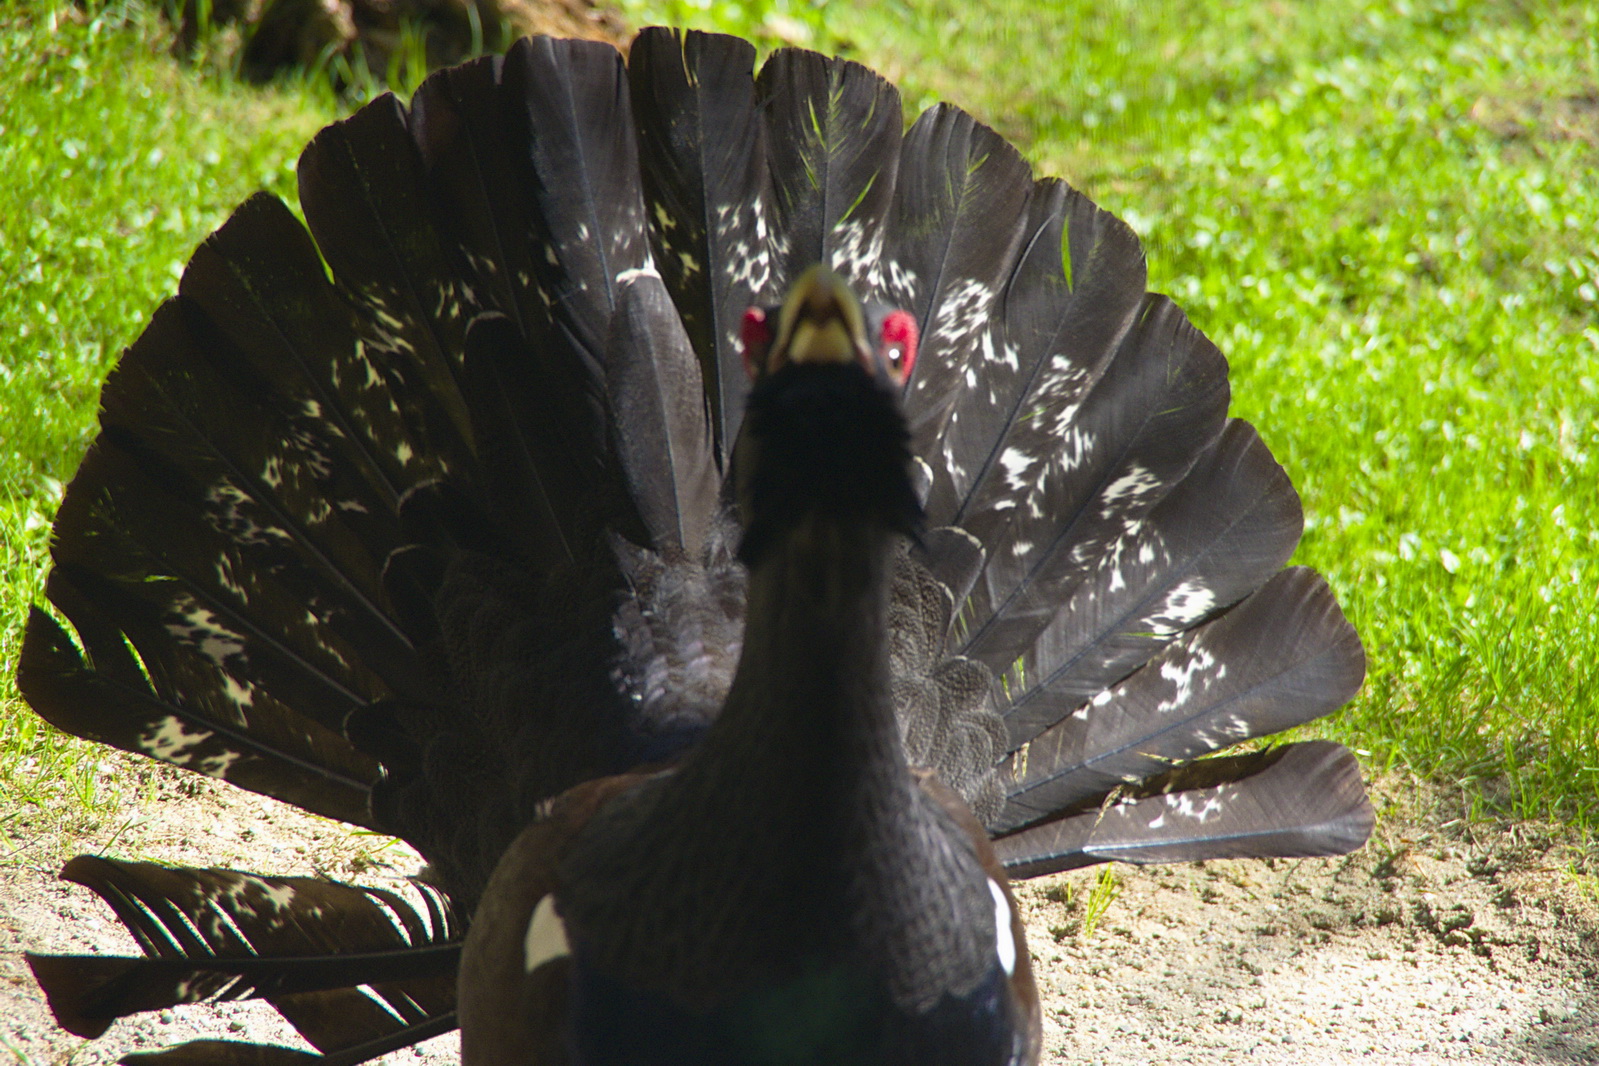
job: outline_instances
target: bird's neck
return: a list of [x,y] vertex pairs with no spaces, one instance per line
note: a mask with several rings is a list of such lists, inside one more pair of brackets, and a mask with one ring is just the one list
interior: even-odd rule
[[885,530],[812,518],[793,529],[768,549],[750,571],[743,652],[723,712],[685,773],[717,791],[736,790],[765,811],[766,826],[799,819],[830,848],[855,836],[862,816],[904,809],[896,800],[910,789],[891,690],[887,615],[897,536]]
[[562,870],[568,893],[563,910],[595,972],[702,1006],[759,987],[769,990],[828,976],[871,974],[903,1008],[952,989],[964,994],[993,970],[993,944],[982,922],[993,911],[984,873],[954,825],[923,795],[907,768],[892,693],[888,629],[890,594],[898,547],[895,533],[811,520],[783,533],[751,566],[743,655],[722,712],[683,765],[597,816],[588,839]]

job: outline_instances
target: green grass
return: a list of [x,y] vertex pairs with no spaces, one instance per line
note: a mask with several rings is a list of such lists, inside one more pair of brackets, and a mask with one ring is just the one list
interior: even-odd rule
[[[1366,691],[1325,730],[1369,753],[1371,763],[1465,784],[1485,810],[1599,828],[1599,429],[1599,16],[1582,4],[1424,1],[1356,4],[1055,0],[1049,6],[992,0],[853,5],[680,2],[628,5],[635,23],[662,17],[844,51],[900,81],[910,109],[952,98],[1017,141],[1042,172],[1063,175],[1131,222],[1147,241],[1153,286],[1171,293],[1232,361],[1235,412],[1255,422],[1303,494],[1308,529],[1297,559],[1326,572],[1369,649]],[[147,20],[125,31],[36,0],[0,29],[0,343],[0,534],[0,661],[13,662],[23,611],[38,595],[47,521],[91,430],[96,385],[165,292],[195,243],[259,184],[287,193],[296,150],[334,107],[302,86],[260,92],[166,61]],[[12,797],[62,743],[37,731],[16,701],[7,669],[0,691],[0,797]]]

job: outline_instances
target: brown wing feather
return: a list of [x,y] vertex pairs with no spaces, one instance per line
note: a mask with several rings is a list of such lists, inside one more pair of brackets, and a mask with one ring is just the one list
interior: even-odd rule
[[649,773],[634,773],[588,781],[552,799],[544,816],[524,829],[508,848],[491,877],[465,941],[459,975],[458,1016],[462,1033],[462,1061],[477,1066],[563,1066],[569,1059],[563,1035],[566,1007],[568,958],[557,958],[528,972],[525,967],[525,940],[536,906],[556,888],[556,872],[568,846],[602,804],[648,780]]
[[930,771],[916,769],[913,774],[923,792],[935,801],[971,839],[977,856],[989,877],[1003,892],[1010,916],[1015,963],[1010,979],[1010,987],[1027,1035],[1027,1048],[1021,1062],[1034,1063],[1039,1061],[1042,1039],[1041,1004],[1031,965],[1024,927],[1004,866],[997,857],[986,830],[960,796]]

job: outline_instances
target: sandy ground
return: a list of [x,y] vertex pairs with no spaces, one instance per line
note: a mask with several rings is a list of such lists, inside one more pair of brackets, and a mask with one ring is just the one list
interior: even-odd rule
[[[1449,817],[1448,804],[1408,783],[1382,784],[1384,813],[1372,845],[1347,860],[1221,862],[1179,867],[1082,872],[1034,881],[1020,889],[1046,1012],[1046,1061],[1103,1066],[1244,1063],[1599,1063],[1599,914],[1590,879],[1572,876],[1578,855],[1529,826],[1486,829]],[[57,1031],[20,957],[20,951],[127,953],[133,942],[89,890],[55,881],[53,872],[73,851],[102,851],[124,857],[375,881],[402,877],[417,861],[407,849],[210,781],[159,772],[150,774],[137,800],[81,839],[39,825],[0,866],[0,1040],[23,1064],[94,1064],[200,1037],[297,1043],[290,1029],[260,1003],[191,1007],[123,1021],[98,1041],[86,1042]],[[388,1065],[456,1061],[454,1035],[388,1057]]]

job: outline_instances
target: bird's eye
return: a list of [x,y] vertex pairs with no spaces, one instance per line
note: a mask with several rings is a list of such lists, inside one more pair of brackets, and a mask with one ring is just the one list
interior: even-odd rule
[[889,313],[884,319],[881,331],[879,349],[883,366],[896,384],[903,385],[908,379],[914,366],[917,354],[918,332],[916,321],[908,312],[898,310]]
[[772,329],[766,309],[751,306],[744,312],[740,329],[741,353],[746,371],[751,380],[757,379],[764,369],[765,356],[772,339]]

